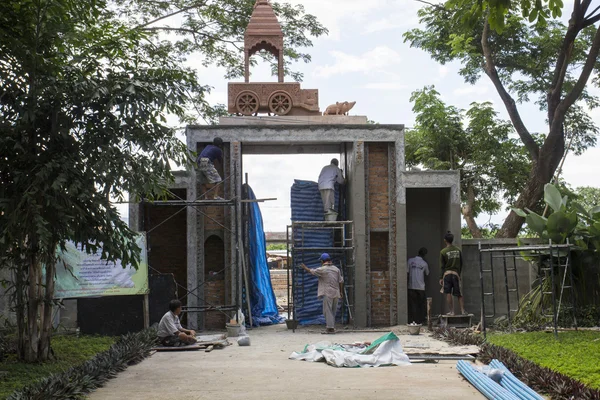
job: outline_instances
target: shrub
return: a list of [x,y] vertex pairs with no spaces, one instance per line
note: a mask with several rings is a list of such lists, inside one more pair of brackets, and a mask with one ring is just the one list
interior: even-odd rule
[[93,358],[80,365],[71,368],[64,372],[55,374],[13,393],[7,400],[27,400],[31,399],[62,400],[82,398],[88,393],[99,387],[129,366],[139,362],[149,355],[151,349],[156,343],[156,331],[152,329],[147,329],[139,332],[122,336],[119,340],[106,351],[99,353]]
[[497,358],[519,379],[538,392],[549,395],[554,400],[600,400],[600,391],[589,387],[583,383],[567,376],[536,364],[519,356],[511,350],[484,342],[483,336],[467,330],[462,330],[443,328],[438,328],[434,333],[434,337],[458,345],[479,345],[481,349],[478,358],[481,362],[488,363]]

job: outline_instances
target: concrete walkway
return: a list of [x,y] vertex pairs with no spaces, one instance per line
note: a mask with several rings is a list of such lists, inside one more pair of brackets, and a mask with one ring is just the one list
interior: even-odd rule
[[[212,351],[164,352],[156,353],[138,365],[130,367],[88,397],[92,400],[137,399],[143,400],[158,399],[242,399],[246,400],[261,399],[299,399],[306,400],[329,399],[483,399],[478,391],[460,376],[455,367],[457,361],[443,361],[436,364],[417,363],[402,367],[360,368],[335,368],[325,364],[289,360],[288,356],[294,351],[300,351],[305,344],[323,341],[334,341],[340,343],[352,343],[358,341],[372,341],[385,333],[378,332],[348,332],[335,335],[322,335],[317,328],[288,331],[284,325],[259,328],[250,331],[251,347],[239,347],[236,343],[221,350]],[[411,337],[398,335],[404,344]]]

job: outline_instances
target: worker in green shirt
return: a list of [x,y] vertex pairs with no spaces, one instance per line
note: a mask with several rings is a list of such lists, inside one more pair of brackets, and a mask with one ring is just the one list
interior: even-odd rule
[[458,297],[462,315],[467,315],[464,306],[464,299],[461,290],[461,281],[460,277],[462,269],[462,252],[458,247],[453,245],[454,237],[452,233],[448,232],[444,237],[445,247],[440,253],[440,267],[441,271],[439,284],[443,287],[441,291],[446,295],[446,301],[449,311],[446,315],[454,315],[454,306],[452,296]]

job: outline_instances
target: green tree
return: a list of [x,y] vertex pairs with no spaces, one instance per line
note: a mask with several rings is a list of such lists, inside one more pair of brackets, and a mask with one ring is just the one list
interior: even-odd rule
[[[600,31],[594,26],[600,18],[599,7],[590,11],[590,1],[575,1],[568,26],[556,20],[537,19],[533,24],[522,16],[532,11],[523,4],[511,3],[501,19],[505,22],[501,32],[492,30],[488,17],[494,17],[491,11],[472,12],[483,4],[470,0],[452,0],[440,5],[428,5],[419,11],[420,21],[426,28],[408,31],[404,38],[413,46],[424,50],[440,63],[459,61],[462,65],[460,73],[468,83],[476,84],[483,74],[491,81],[503,102],[514,129],[525,147],[531,162],[528,179],[521,189],[515,205],[520,208],[531,208],[542,199],[544,185],[552,180],[565,152],[568,142],[582,151],[596,140],[597,129],[590,117],[585,118],[584,107],[594,108],[598,106],[598,98],[587,92],[586,88],[591,75],[600,66],[597,62],[600,45]],[[533,100],[546,112],[548,129],[541,144],[536,139],[535,134],[528,129],[522,119],[519,104]],[[525,219],[512,211],[497,235],[501,237],[516,237]]]
[[576,201],[582,205],[585,209],[590,209],[596,206],[600,205],[600,188],[596,187],[584,186],[586,187],[579,187],[575,188],[574,192],[576,196]]
[[440,94],[432,87],[426,87],[413,93],[411,99],[416,117],[415,127],[406,133],[406,162],[408,166],[421,166],[436,170],[459,170],[461,175],[461,190],[462,214],[472,237],[481,238],[484,234],[474,219],[481,213],[494,213],[500,210],[502,197],[508,204],[513,202],[520,188],[526,180],[529,161],[519,140],[508,137],[513,131],[511,124],[498,118],[490,103],[472,103],[469,110],[465,111],[446,105],[440,98]]
[[[194,52],[203,55],[205,64],[224,65],[232,76],[240,71],[240,59],[231,55],[237,51],[222,49],[222,43],[241,40],[243,28],[249,19],[252,1],[218,1],[213,3],[184,1],[32,0],[0,1],[0,267],[11,269],[14,280],[11,297],[17,318],[19,356],[28,361],[43,361],[51,356],[50,341],[57,251],[69,240],[81,244],[86,251],[94,251],[101,246],[104,259],[138,266],[140,254],[131,230],[123,223],[110,199],[123,199],[127,192],[134,199],[145,197],[151,200],[164,197],[172,177],[171,166],[190,162],[188,150],[165,120],[169,114],[185,119],[191,99],[199,116],[210,115],[212,109],[203,99],[209,87],[201,85],[196,72],[183,64],[185,56]],[[319,34],[324,32],[313,17],[304,15],[301,8],[278,6],[287,23],[286,30],[293,35],[289,40],[287,59],[309,58],[293,49],[307,44],[305,34]],[[162,30],[146,29],[175,15],[184,16],[181,27],[191,36],[165,40]],[[190,28],[189,24],[208,17],[202,27]],[[146,25],[135,22],[139,17]]]

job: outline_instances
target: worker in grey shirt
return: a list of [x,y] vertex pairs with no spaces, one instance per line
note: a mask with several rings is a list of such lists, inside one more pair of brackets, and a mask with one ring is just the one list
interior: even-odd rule
[[314,269],[309,269],[304,263],[299,266],[309,273],[318,278],[318,298],[323,299],[323,312],[326,322],[326,331],[322,333],[335,333],[335,319],[338,303],[338,299],[342,298],[343,288],[343,278],[340,270],[332,263],[331,258],[328,253],[323,253],[319,259],[321,262],[322,266]]
[[341,184],[344,183],[342,172],[338,166],[340,162],[335,158],[331,160],[331,165],[323,167],[319,176],[318,182],[318,186],[322,199],[325,213],[335,208],[335,183]]
[[183,328],[179,319],[182,309],[182,303],[178,300],[171,300],[169,304],[169,311],[162,317],[158,327],[157,335],[161,344],[164,346],[179,346],[193,344],[197,341],[195,337],[196,333],[194,330],[188,330]]
[[408,260],[408,266],[407,270],[408,274],[408,290],[409,312],[408,318],[410,323],[414,322],[419,323],[424,323],[426,318],[426,303],[425,280],[425,275],[429,275],[429,270],[427,262],[424,259],[427,253],[427,248],[422,248],[418,250],[418,255]]

